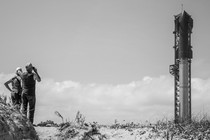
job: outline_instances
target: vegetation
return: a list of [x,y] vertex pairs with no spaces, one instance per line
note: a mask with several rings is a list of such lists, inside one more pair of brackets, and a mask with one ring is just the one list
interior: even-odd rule
[[[198,119],[194,118],[190,123],[175,124],[173,121],[169,121],[165,119],[158,121],[154,124],[148,122],[143,124],[131,122],[126,122],[120,123],[116,120],[112,125],[100,125],[96,122],[91,123],[87,123],[84,116],[78,111],[76,114],[74,121],[67,121],[62,123],[58,125],[58,129],[60,133],[58,136],[62,139],[68,140],[101,140],[118,139],[122,138],[122,133],[126,133],[129,135],[135,135],[135,139],[148,139],[177,140],[206,140],[210,139],[210,122],[207,118],[207,116]],[[46,121],[52,124],[54,123],[50,121]],[[58,111],[59,115],[57,116],[62,116]],[[62,118],[63,121],[63,117]]]
[[48,120],[44,122],[39,122],[41,123],[37,124],[37,126],[44,127],[58,127],[58,124],[57,124],[50,120]]
[[[50,120],[44,122],[40,122],[37,126],[52,127],[57,127],[60,133],[57,136],[62,139],[68,140],[99,140],[120,139],[124,133],[135,136],[135,139],[152,139],[175,140],[210,140],[210,121],[205,113],[201,118],[194,117],[190,123],[181,123],[183,124],[176,123],[176,124],[172,121],[165,119],[159,121],[154,124],[150,123],[142,123],[144,124],[123,121],[123,123],[119,123],[116,119],[112,125],[99,125],[97,122],[87,123],[84,115],[79,111],[77,112],[73,121],[66,121],[65,123],[63,117],[57,110],[55,114],[62,119],[62,124],[57,124]],[[0,98],[0,126],[2,130],[0,134],[4,133],[5,138],[10,138],[15,140],[24,139],[38,139],[38,137],[33,126],[27,119],[16,107],[11,105],[10,99],[5,96],[1,95]]]
[[0,95],[0,133],[1,139],[7,139],[16,140],[29,139],[38,140],[38,137],[35,130],[33,126],[28,120],[20,111],[17,106],[12,106],[11,103],[10,99],[7,99],[7,97],[3,95]]

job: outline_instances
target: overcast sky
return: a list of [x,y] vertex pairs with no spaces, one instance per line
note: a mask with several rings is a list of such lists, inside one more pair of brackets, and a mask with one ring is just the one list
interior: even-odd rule
[[180,14],[183,5],[183,9],[191,15],[194,21],[192,37],[193,54],[192,67],[192,105],[194,114],[200,114],[210,112],[210,105],[209,107],[210,96],[210,57],[209,53],[210,41],[209,35],[210,31],[209,24],[210,26],[210,0],[113,0],[44,0],[29,1],[23,0],[18,1],[12,0],[2,0],[0,3],[0,67],[0,88],[1,92],[9,96],[10,92],[4,87],[3,83],[14,75],[15,68],[19,66],[24,68],[26,63],[30,62],[36,67],[42,78],[42,82],[37,83],[37,100],[35,116],[35,123],[49,119],[58,122],[62,121],[53,113],[58,110],[65,119],[73,120],[78,110],[85,115],[87,121],[96,121],[104,123],[112,123],[115,119],[131,121],[138,121],[153,120],[166,117],[173,117],[173,107],[174,103],[173,98],[173,77],[169,73],[169,65],[174,63],[174,54],[173,49],[174,41],[174,37],[172,33],[174,29],[174,15]]

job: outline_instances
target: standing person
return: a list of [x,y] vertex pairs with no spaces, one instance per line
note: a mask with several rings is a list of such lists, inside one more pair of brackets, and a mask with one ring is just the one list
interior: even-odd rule
[[30,63],[27,63],[26,67],[26,72],[21,73],[20,71],[20,76],[22,80],[22,86],[23,90],[22,93],[22,98],[23,106],[22,111],[25,116],[27,116],[27,108],[29,105],[29,112],[28,117],[29,121],[33,124],[34,118],[35,106],[36,100],[35,89],[36,85],[36,81],[40,82],[41,80],[41,78],[38,73],[36,68]]
[[[21,106],[21,94],[22,90],[21,83],[21,79],[19,73],[19,71],[22,72],[22,70],[19,66],[18,68],[16,68],[15,74],[16,74],[15,76],[6,82],[4,84],[7,89],[11,92],[11,97],[12,103],[15,107],[16,105],[19,110]],[[11,83],[12,88],[9,86]]]

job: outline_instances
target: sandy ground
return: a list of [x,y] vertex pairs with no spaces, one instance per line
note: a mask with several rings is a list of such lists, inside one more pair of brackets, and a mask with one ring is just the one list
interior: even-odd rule
[[40,140],[58,140],[58,137],[55,135],[58,134],[58,131],[56,127],[35,127],[35,129],[37,133],[39,136]]
[[[125,129],[116,129],[106,128],[102,128],[98,131],[105,137],[103,140],[167,140],[164,129],[162,132],[153,132],[151,128],[143,128]],[[57,135],[58,133],[59,135],[59,130],[55,127],[35,127],[35,131],[36,130],[38,135],[39,135],[40,140],[63,140],[62,138]],[[83,130],[82,132],[81,130],[80,132],[76,137],[72,138],[68,138],[66,139],[77,140],[81,140],[82,133],[84,134]],[[188,138],[185,139],[180,137],[173,137],[173,138],[169,136],[168,139],[179,140],[187,140]],[[101,138],[99,138],[95,135],[93,135],[91,140],[98,140]],[[195,140],[199,140],[200,139],[195,138]]]
[[[140,129],[128,130],[130,131],[123,129],[111,129],[103,128],[101,129],[100,130],[101,134],[104,134],[106,136],[106,140],[162,140],[161,138],[155,137],[150,137],[150,130],[146,129]],[[38,135],[39,135],[40,140],[60,140],[58,136],[55,135],[59,133],[59,132],[56,127],[35,127],[35,131],[36,130]],[[76,137],[75,139],[77,139]]]
[[153,137],[149,136],[153,133],[148,129],[146,128],[130,129],[129,130],[123,129],[112,129],[102,128],[100,131],[101,133],[106,135],[107,140],[163,140],[163,139],[158,137],[158,136]]

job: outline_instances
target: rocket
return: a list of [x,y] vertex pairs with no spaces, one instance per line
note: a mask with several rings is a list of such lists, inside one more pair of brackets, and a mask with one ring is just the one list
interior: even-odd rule
[[176,28],[175,26],[176,31],[179,35],[178,46],[178,58],[181,59],[192,59],[191,41],[190,35],[192,32],[193,21],[189,14],[184,11],[185,12],[183,12],[175,17],[175,24]]
[[175,21],[174,19],[175,25],[175,29],[174,33],[175,37],[175,43],[174,47],[175,53],[175,64],[170,66],[170,72],[175,78],[175,121],[182,122],[183,122],[191,120],[191,63],[192,55],[191,36],[193,24],[193,21],[191,17],[187,12],[183,11],[183,12],[175,16]]

